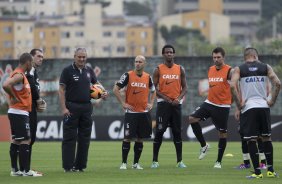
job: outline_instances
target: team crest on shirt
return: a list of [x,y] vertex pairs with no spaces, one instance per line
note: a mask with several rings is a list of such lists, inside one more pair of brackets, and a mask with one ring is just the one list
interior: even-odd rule
[[163,128],[162,124],[159,124],[158,127],[159,131],[160,130]]
[[79,79],[79,76],[75,75],[73,75],[73,79],[76,81],[80,80]]
[[87,72],[87,77],[90,78],[90,73]]
[[249,71],[257,71],[259,69],[256,67],[249,67],[249,69],[248,67]]

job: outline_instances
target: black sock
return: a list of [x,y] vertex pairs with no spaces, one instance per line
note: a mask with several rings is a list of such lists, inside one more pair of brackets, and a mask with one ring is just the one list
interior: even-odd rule
[[242,138],[244,137],[241,137],[241,143],[243,156],[243,160],[245,165],[249,165],[250,163],[250,161],[247,157],[246,159],[244,155],[248,155],[249,154],[247,141]]
[[178,142],[174,141],[174,143],[176,151],[177,159],[177,163],[181,161],[182,161],[182,141]]
[[143,143],[141,142],[135,142],[134,149],[134,163],[133,161],[134,164],[139,162],[140,157],[143,149]]
[[266,164],[266,161],[264,153],[264,145],[261,139],[258,139],[257,143],[258,141],[258,148],[260,156],[260,162],[264,164]]
[[153,160],[154,162],[158,162],[158,156],[161,145],[162,144],[162,140],[164,132],[156,132],[153,144]]
[[206,142],[204,138],[202,133],[202,129],[199,123],[199,122],[195,123],[191,123],[191,126],[194,133],[198,141],[200,142],[201,146],[202,147],[206,146]]
[[32,145],[30,145],[29,150],[29,160],[31,166],[31,159],[32,149]]
[[23,168],[23,171],[28,172],[30,170],[29,157],[29,145],[27,144],[20,144],[19,147],[19,155],[20,167]]
[[259,156],[258,149],[256,143],[256,141],[248,141],[248,146],[250,155],[253,165],[255,173],[256,174],[258,175],[262,173],[261,172],[259,166]]
[[128,154],[130,150],[130,142],[127,142],[123,141],[122,144],[122,161],[123,163],[127,163],[127,160]]
[[12,143],[10,145],[10,150],[9,154],[10,152],[11,166],[12,170],[16,172],[17,170],[18,172],[18,167],[17,162],[18,158],[17,160],[18,157],[19,145]]
[[217,161],[220,162],[222,161],[222,158],[226,147],[227,141],[227,139],[225,138],[220,138],[218,144],[218,156]]
[[271,141],[267,141],[263,143],[264,145],[264,151],[267,162],[268,170],[269,171],[273,172],[274,171],[273,168],[273,146]]

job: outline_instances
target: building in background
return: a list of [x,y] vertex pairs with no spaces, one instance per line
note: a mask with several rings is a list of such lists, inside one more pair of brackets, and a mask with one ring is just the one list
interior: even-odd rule
[[[153,40],[153,28],[148,24],[149,20],[142,17],[129,18],[121,14],[123,9],[122,6],[123,1],[119,0],[112,2],[113,7],[119,7],[113,12],[111,12],[110,6],[103,7],[102,4],[93,2],[83,3],[79,0],[64,0],[60,1],[54,0],[40,0],[18,1],[14,0],[12,4],[7,1],[4,3],[16,6],[30,7],[28,15],[19,15],[7,16],[10,18],[2,18],[0,22],[1,29],[0,32],[1,41],[0,57],[9,59],[11,58],[16,59],[18,54],[25,50],[29,50],[34,47],[43,49],[45,58],[72,58],[74,49],[83,46],[87,48],[89,57],[122,57],[131,56],[136,54],[153,55],[153,50],[152,46]],[[136,35],[135,39],[129,35]],[[19,7],[16,11],[21,11]]]
[[127,55],[133,57],[137,55],[152,56],[153,54],[153,29],[151,25],[143,26],[145,25],[132,25],[127,28],[126,36],[127,44]]
[[46,23],[36,23],[34,29],[34,48],[42,48],[44,51],[44,57],[47,58],[56,58],[61,57],[60,50],[60,28],[58,25],[54,25]]
[[33,49],[34,41],[33,33],[34,29],[34,20],[32,19],[24,19],[4,18],[0,18],[0,58],[7,59],[19,58],[18,57],[19,55],[24,52],[29,52],[31,47]]
[[[52,57],[73,58],[73,49],[78,46],[84,46],[89,48],[89,57],[109,57],[116,56],[121,57],[130,56],[138,54],[151,55],[156,47],[152,44],[157,43],[158,47],[164,44],[158,32],[158,42],[154,41],[154,28],[154,23],[157,22],[158,26],[164,25],[169,28],[174,25],[200,30],[201,34],[211,43],[218,43],[232,36],[240,43],[248,43],[255,37],[257,21],[261,18],[261,0],[154,0],[152,4],[154,13],[152,18],[149,20],[143,17],[125,16],[123,12],[123,0],[109,0],[110,4],[102,4],[95,0],[16,0],[1,0],[0,4],[1,20],[0,25],[4,26],[0,33],[2,45],[0,46],[5,50],[0,50],[0,55],[6,58],[16,58],[19,52],[33,46],[43,48],[46,57]],[[18,27],[24,27],[24,24],[31,28],[23,29],[18,29],[15,24],[22,24]],[[11,24],[13,28],[6,28],[6,24]],[[49,38],[49,35],[55,35],[53,39]],[[26,30],[32,31],[26,35]],[[39,32],[31,34],[35,30]],[[22,36],[23,40],[17,40]],[[32,20],[29,24],[27,20]]]
[[230,19],[230,34],[239,42],[245,42],[252,38],[255,34],[256,30],[256,25],[261,18],[261,0],[161,0],[159,7],[159,17],[174,14],[178,14],[192,12],[200,10],[210,9],[214,12],[221,13],[229,17]]

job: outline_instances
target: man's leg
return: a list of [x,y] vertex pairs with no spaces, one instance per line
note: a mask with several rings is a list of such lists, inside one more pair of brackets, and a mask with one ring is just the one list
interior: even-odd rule
[[33,110],[29,113],[30,125],[30,136],[31,140],[30,144],[30,148],[29,151],[30,149],[29,158],[31,164],[32,147],[36,139],[37,123],[37,113],[36,108],[33,104],[32,109]]
[[63,121],[63,131],[62,150],[62,166],[65,170],[66,171],[70,171],[73,167],[74,162],[75,158],[76,143],[77,137],[77,129],[78,119],[74,119],[73,114],[72,116],[67,118],[65,117]]
[[189,116],[189,122],[191,125],[192,129],[194,133],[194,134],[199,142],[201,146],[199,158],[200,160],[204,158],[206,156],[207,152],[208,151],[210,147],[209,144],[207,144],[204,137],[202,133],[202,129],[199,123],[200,119],[199,118],[195,118],[191,116]]
[[162,131],[157,131],[156,129],[156,133],[153,144],[153,162],[158,162],[158,158],[160,147],[161,146],[164,132]]
[[143,149],[143,142],[139,140],[140,141],[136,141],[134,145],[134,162],[133,162],[134,164],[139,163],[139,160],[141,156]]
[[266,158],[264,152],[264,145],[262,141],[262,138],[258,138],[257,142],[258,142],[259,155],[260,159],[260,165],[261,169],[266,169]]
[[220,162],[222,161],[223,155],[225,151],[227,143],[227,133],[224,133],[220,132],[219,135],[218,150],[218,154],[217,161]]
[[122,163],[123,163],[127,164],[127,160],[130,149],[130,140],[124,140],[122,143]]
[[91,135],[92,127],[92,120],[91,116],[92,112],[92,107],[90,112],[88,108],[88,113],[85,108],[86,113],[85,111],[81,117],[80,117],[78,129],[78,135],[76,155],[75,163],[74,165],[75,169],[77,169],[81,171],[87,167],[88,153],[89,148],[90,144]]
[[255,174],[258,175],[262,174],[261,173],[259,166],[259,158],[257,145],[256,142],[257,144],[256,140],[252,139],[248,141],[248,146],[250,155],[253,165]]

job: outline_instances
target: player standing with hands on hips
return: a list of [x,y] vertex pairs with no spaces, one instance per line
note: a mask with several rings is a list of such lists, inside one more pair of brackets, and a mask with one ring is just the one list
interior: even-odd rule
[[[63,69],[60,79],[59,95],[62,111],[63,116],[64,114],[63,127],[62,156],[62,166],[65,172],[83,172],[87,165],[88,153],[90,142],[91,133],[92,127],[92,120],[91,116],[93,108],[91,101],[90,86],[93,84],[99,83],[92,69],[92,68],[86,66],[87,54],[86,48],[80,47],[75,50],[74,57],[74,62],[70,65]],[[106,90],[101,96],[102,99],[104,99],[108,96]]]
[[[124,73],[114,87],[113,91],[115,95],[125,111],[124,128],[124,139],[122,143],[122,163],[119,169],[127,169],[127,160],[128,154],[130,150],[130,143],[132,138],[136,138],[134,146],[134,159],[132,167],[134,169],[144,169],[140,166],[139,161],[143,148],[143,138],[151,138],[152,128],[152,122],[150,112],[153,106],[154,101],[156,94],[152,79],[148,73],[144,72],[144,69],[146,62],[145,56],[139,55],[135,59],[135,69],[131,71]],[[125,95],[125,99],[123,99],[120,93],[120,89],[124,88],[126,86]]]
[[[243,137],[247,142],[250,155],[254,169],[254,173],[248,176],[249,179],[258,178],[263,178],[259,165],[259,152],[257,146],[257,139],[261,136],[263,143],[267,166],[267,177],[272,178],[278,177],[278,174],[274,171],[273,162],[273,147],[271,137],[271,130],[270,109],[275,103],[279,93],[281,85],[282,84],[270,65],[262,63],[258,59],[258,51],[254,48],[246,48],[244,52],[244,63],[238,67],[236,67],[232,76],[231,85],[232,94],[237,107],[241,111],[240,118],[240,128],[244,137]],[[271,98],[267,100],[267,85],[268,80],[272,83]]]
[[[4,91],[8,94],[8,100],[9,106],[8,113],[8,117],[10,121],[12,140],[10,147],[10,151],[11,165],[12,170],[10,174],[12,176],[31,176],[33,177],[42,176],[35,172],[30,169],[30,162],[29,158],[30,156],[29,152],[30,146],[30,138],[29,113],[32,109],[32,99],[30,86],[24,72],[29,72],[32,67],[33,56],[28,53],[23,53],[20,57],[18,67],[13,71],[8,79],[4,82],[3,87]],[[19,168],[18,166],[18,162],[17,158],[19,154]]]

